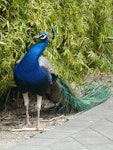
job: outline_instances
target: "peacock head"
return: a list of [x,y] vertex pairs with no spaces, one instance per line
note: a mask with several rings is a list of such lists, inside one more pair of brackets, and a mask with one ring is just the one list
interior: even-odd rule
[[44,40],[48,39],[48,34],[44,32],[41,32],[40,34],[33,37],[33,38],[37,38],[41,40],[42,41],[46,41]]
[[41,40],[42,41],[46,41],[44,40],[48,39],[48,36],[52,38],[53,39],[55,39],[55,32],[53,28],[52,29],[52,33],[48,35],[46,32],[42,32],[38,35],[34,36],[34,38],[37,38]]

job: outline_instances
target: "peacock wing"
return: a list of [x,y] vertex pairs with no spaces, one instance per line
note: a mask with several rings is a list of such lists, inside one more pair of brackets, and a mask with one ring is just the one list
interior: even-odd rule
[[46,69],[46,70],[52,74],[56,74],[55,69],[51,63],[50,63],[48,59],[43,56],[40,56],[39,61],[39,65]]

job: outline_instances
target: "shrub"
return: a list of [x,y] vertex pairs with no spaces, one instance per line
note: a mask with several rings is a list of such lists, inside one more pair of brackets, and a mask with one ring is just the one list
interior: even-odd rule
[[13,68],[16,59],[22,57],[27,50],[34,42],[32,37],[42,31],[50,32],[53,26],[57,35],[54,41],[50,40],[50,44],[44,55],[49,58],[55,67],[59,75],[69,80],[73,80],[80,83],[84,74],[88,71],[92,73],[92,69],[98,69],[105,72],[111,71],[112,67],[111,68],[112,60],[111,56],[113,51],[109,44],[103,44],[103,40],[105,42],[109,34],[109,29],[111,28],[112,20],[112,0],[68,0],[70,1],[62,0],[57,1],[53,0],[44,0],[46,1],[38,0],[1,0],[0,11],[0,18],[1,22],[0,26],[1,30],[0,39],[0,76],[0,96],[5,93],[9,86],[14,86],[13,75]]

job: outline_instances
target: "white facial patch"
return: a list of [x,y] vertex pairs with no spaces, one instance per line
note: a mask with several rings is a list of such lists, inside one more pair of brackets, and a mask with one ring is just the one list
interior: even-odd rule
[[46,39],[47,36],[46,35],[42,35],[41,38],[42,40]]

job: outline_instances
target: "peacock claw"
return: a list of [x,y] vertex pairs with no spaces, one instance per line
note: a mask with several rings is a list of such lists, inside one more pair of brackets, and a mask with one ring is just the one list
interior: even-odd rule
[[30,127],[31,125],[31,123],[29,121],[25,123],[26,127]]
[[39,131],[44,131],[44,128],[38,127],[36,127],[36,130]]
[[36,124],[36,129],[39,130],[40,130],[40,128],[38,124]]

